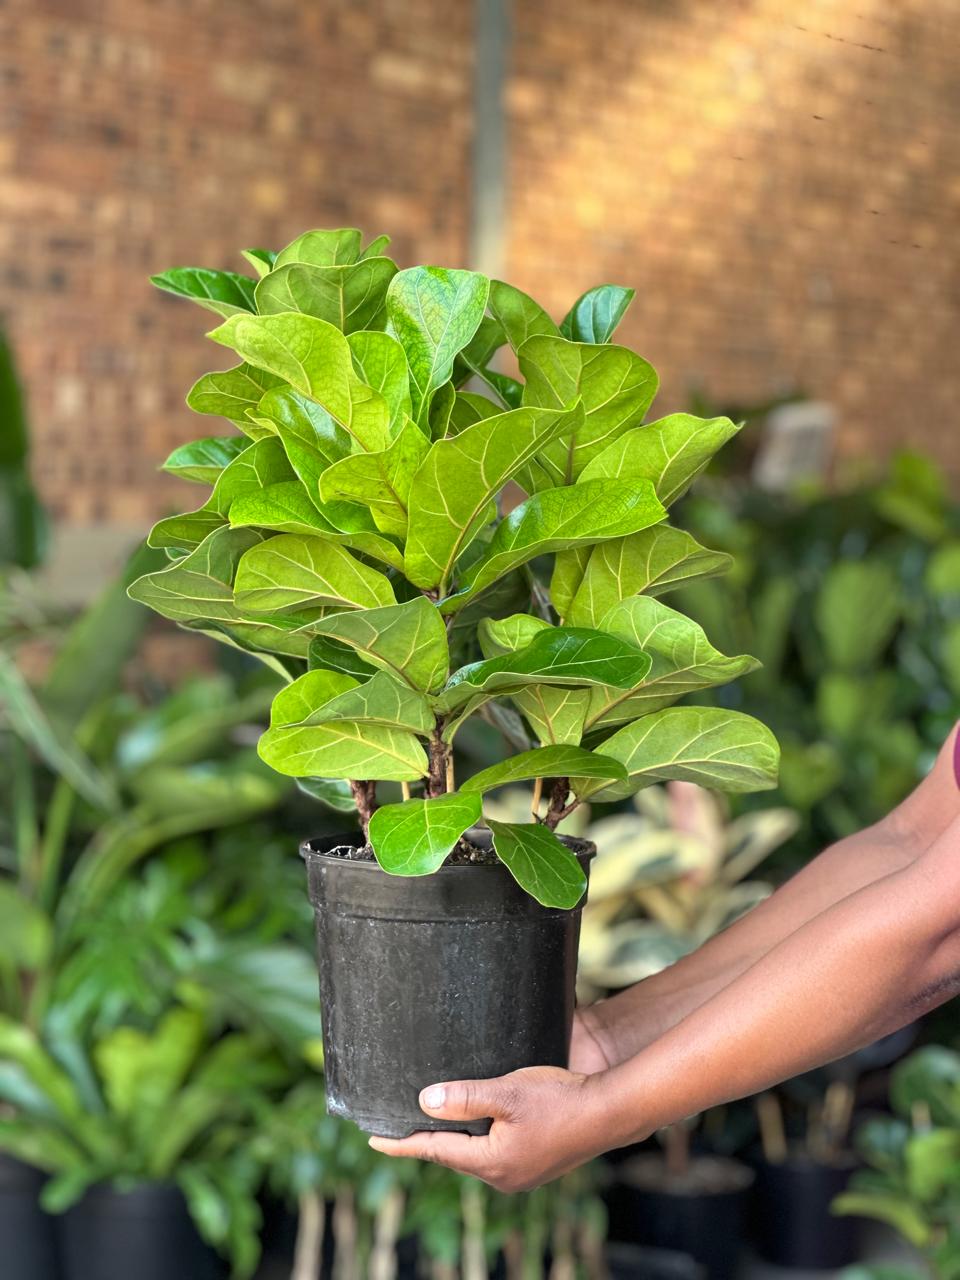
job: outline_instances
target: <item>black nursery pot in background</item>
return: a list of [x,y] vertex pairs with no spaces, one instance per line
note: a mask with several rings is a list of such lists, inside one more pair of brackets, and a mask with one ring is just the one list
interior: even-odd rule
[[219,1256],[202,1241],[190,1216],[182,1194],[177,1186],[166,1184],[145,1184],[124,1192],[105,1183],[91,1188],[83,1198],[62,1216],[60,1233],[64,1280],[171,1280],[172,1276],[192,1280],[220,1280],[227,1271]]
[[853,1157],[831,1165],[797,1157],[781,1163],[757,1162],[754,1235],[758,1250],[764,1259],[779,1266],[802,1269],[838,1269],[852,1264],[857,1259],[858,1219],[834,1216],[830,1210],[831,1201],[845,1189],[855,1166]]
[[[331,853],[333,849],[362,845],[362,837],[352,835],[308,841],[300,848],[308,869],[310,898],[315,910],[328,1111],[354,1120],[364,1131],[397,1138],[427,1128],[487,1133],[489,1121],[453,1122],[435,1120],[421,1112],[417,1097],[424,1086],[447,1080],[494,1077],[529,1065],[567,1065],[574,1001],[577,951],[582,903],[570,910],[546,908],[521,889],[503,864],[449,865],[431,875],[411,878],[388,875],[373,861],[355,860]],[[595,848],[586,841],[565,840],[586,871]],[[471,842],[482,847],[490,833],[476,829],[466,833]]]
[[11,1157],[0,1154],[0,1275],[5,1280],[60,1280],[61,1273],[58,1261],[56,1219],[44,1212],[39,1203],[39,1196],[46,1177],[40,1171]]

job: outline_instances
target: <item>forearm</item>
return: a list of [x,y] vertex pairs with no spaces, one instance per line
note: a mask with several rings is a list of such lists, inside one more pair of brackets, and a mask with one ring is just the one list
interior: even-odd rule
[[779,1081],[846,1054],[905,1023],[951,996],[960,986],[960,825],[957,821],[925,857],[842,899],[792,934],[637,1056],[596,1078],[606,1134],[618,1144],[711,1106],[762,1090]]

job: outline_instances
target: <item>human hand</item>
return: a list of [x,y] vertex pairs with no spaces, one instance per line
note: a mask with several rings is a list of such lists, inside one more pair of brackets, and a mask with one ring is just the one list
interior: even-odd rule
[[589,1075],[606,1070],[615,1064],[608,1056],[601,1029],[591,1006],[576,1009],[574,1016],[568,1065],[571,1072]]
[[551,1067],[532,1067],[489,1080],[462,1081],[431,1086],[420,1094],[421,1107],[429,1115],[448,1120],[494,1119],[489,1134],[481,1137],[449,1132],[420,1132],[402,1140],[372,1137],[369,1146],[387,1155],[425,1159],[480,1178],[502,1192],[513,1193],[532,1189],[563,1174],[626,1139],[616,1131],[611,1103],[605,1087],[605,1075],[568,1071]]

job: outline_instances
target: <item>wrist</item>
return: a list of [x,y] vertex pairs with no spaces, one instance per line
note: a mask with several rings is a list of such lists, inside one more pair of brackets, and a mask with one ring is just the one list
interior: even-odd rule
[[582,1117],[585,1131],[594,1147],[593,1155],[640,1141],[650,1136],[657,1126],[649,1121],[622,1064],[583,1079]]

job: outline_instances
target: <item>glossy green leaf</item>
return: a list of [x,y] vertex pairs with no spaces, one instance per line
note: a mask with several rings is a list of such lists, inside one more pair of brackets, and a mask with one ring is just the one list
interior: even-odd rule
[[627,432],[593,459],[583,471],[582,480],[606,478],[646,479],[653,483],[658,497],[665,506],[669,506],[684,493],[691,483],[705,468],[715,453],[737,433],[741,426],[724,417],[702,419],[686,413],[677,413]]
[[650,658],[636,647],[613,636],[592,630],[569,628],[553,628],[538,633],[526,647],[498,658],[488,659],[462,667],[453,674],[436,703],[445,711],[457,710],[479,694],[493,695],[509,692],[535,682],[559,685],[613,684],[618,687],[631,688],[642,680],[650,669]]
[[366,779],[411,781],[426,775],[429,765],[424,749],[414,734],[377,725],[339,721],[335,723],[271,727],[261,736],[258,747],[261,758],[279,773],[295,777],[322,777],[328,779]]
[[415,425],[410,420],[385,450],[366,453],[356,453],[334,464],[320,478],[320,494],[324,501],[347,500],[363,504],[380,530],[387,535],[405,537],[408,525],[408,512],[412,482],[427,453],[429,442]]
[[517,353],[528,338],[539,335],[557,337],[561,332],[546,311],[527,294],[503,281],[493,280],[490,285],[489,309],[501,327],[512,349]]
[[582,421],[579,407],[570,410],[548,411],[529,409],[515,410],[481,420],[450,439],[438,440],[432,445],[411,487],[409,521],[406,551],[406,573],[411,582],[425,590],[448,582],[457,558],[485,524],[490,503],[505,483],[539,452],[551,438]]
[[223,470],[237,455],[250,446],[250,440],[242,436],[207,437],[184,444],[173,450],[162,465],[162,469],[180,478],[213,485]]
[[223,528],[213,532],[194,550],[165,569],[145,575],[131,585],[128,592],[132,599],[140,601],[164,616],[181,623],[190,623],[198,620],[232,622],[238,619],[233,592],[233,581],[237,565],[243,553],[261,541],[260,534],[252,530],[234,530]]
[[394,338],[383,332],[366,330],[349,333],[348,340],[357,372],[363,382],[381,395],[389,406],[391,434],[395,434],[412,411],[407,365],[404,350]]
[[325,538],[282,533],[255,546],[245,553],[237,568],[235,590],[237,604],[245,610],[273,613],[296,608],[333,605],[343,608],[368,608],[393,603],[394,595],[388,579],[359,560],[342,546]]
[[355,228],[310,230],[300,235],[275,256],[274,267],[279,268],[291,263],[306,263],[321,267],[329,267],[356,262],[361,254],[362,232]]
[[601,285],[590,289],[578,298],[560,325],[560,332],[563,337],[574,342],[597,344],[608,343],[635,296],[635,290],[614,285]]
[[727,657],[715,649],[697,623],[650,597],[632,596],[614,606],[601,619],[599,627],[635,644],[649,654],[652,660],[651,670],[641,686],[632,692],[610,689],[593,689],[586,727],[620,723],[660,710],[691,692],[724,684],[757,669],[759,663],[749,655]]
[[553,779],[572,775],[607,780],[627,779],[626,768],[618,761],[576,746],[564,745],[550,745],[524,752],[489,767],[475,774],[460,786],[460,791],[467,793],[482,793],[499,786],[537,778]]
[[230,272],[200,268],[182,267],[169,270],[151,277],[151,282],[159,289],[196,302],[205,308],[225,318],[239,312],[251,312],[255,310],[254,295],[255,282],[248,277]]
[[487,824],[493,834],[494,849],[519,885],[544,906],[571,910],[579,903],[587,888],[587,877],[576,857],[553,832],[539,824],[513,824],[488,820]]
[[432,798],[408,800],[402,803],[383,806],[376,810],[369,823],[368,836],[378,862],[385,871],[393,875],[414,876],[430,874],[438,869],[456,846],[462,835],[479,820],[481,813],[481,796],[452,793]]
[[276,260],[276,252],[259,248],[253,248],[241,251],[244,258],[255,270],[260,278],[271,270]]
[[465,590],[443,606],[445,610],[465,601],[506,573],[540,555],[573,547],[589,545],[635,533],[665,519],[666,511],[656,498],[649,481],[581,480],[577,485],[547,490],[531,496],[500,523],[483,556],[464,577]]
[[255,410],[266,392],[283,384],[284,379],[245,361],[239,365],[227,370],[208,373],[200,377],[188,394],[186,400],[189,407],[199,413],[218,415],[225,417],[254,439],[263,435],[264,431],[250,420],[247,410]]
[[346,334],[375,327],[382,320],[387,287],[397,271],[396,263],[385,257],[374,257],[348,265],[324,267],[292,262],[276,267],[257,284],[255,294],[256,309],[261,315],[298,312],[327,321]]
[[623,346],[571,343],[559,337],[537,336],[527,339],[519,354],[520,372],[526,380],[524,404],[557,409],[581,399],[585,414],[583,426],[550,443],[537,457],[534,488],[569,485],[578,479],[588,463],[628,429],[640,424],[657,391],[658,377],[650,364]]
[[426,428],[431,400],[437,388],[451,379],[455,357],[472,339],[483,317],[489,291],[489,280],[475,272],[420,266],[399,272],[390,283],[386,300],[389,329],[404,349],[408,365],[414,419],[422,430]]
[[[744,792],[768,789],[776,785],[780,750],[774,735],[759,721],[744,714],[717,708],[673,707],[644,717],[619,729],[597,749],[625,764],[630,782],[604,789],[603,799],[616,799],[653,783],[680,780],[723,791]],[[576,792],[582,799],[602,788],[602,783],[576,781]]]
[[379,724],[425,735],[433,733],[435,721],[426,696],[384,671],[379,671],[364,683],[338,672],[319,669],[309,671],[277,694],[271,707],[271,725],[318,724],[341,720]]
[[531,684],[515,691],[512,695],[513,704],[522,715],[541,744],[579,744],[584,734],[586,721],[594,691],[589,688],[560,688],[537,684]]
[[383,449],[389,442],[389,409],[384,398],[361,382],[355,371],[348,341],[336,327],[315,317],[289,313],[269,316],[235,315],[207,336],[235,350],[247,362],[269,371],[323,407],[355,440],[361,449]]
[[442,686],[447,677],[449,659],[446,628],[437,608],[422,595],[411,601],[382,608],[339,613],[312,623],[310,628],[317,636],[334,638],[356,650],[363,659],[419,690],[432,692]]
[[482,620],[478,629],[478,636],[481,650],[485,658],[492,658],[524,648],[542,631],[551,629],[551,624],[543,619],[529,614],[512,614],[503,619],[487,618]]
[[351,435],[333,419],[328,412],[309,398],[286,387],[278,387],[265,394],[249,419],[277,438],[285,450],[291,465],[305,486],[310,499],[319,500],[318,479],[329,466],[350,455],[356,443]]
[[381,235],[374,238],[360,254],[360,259],[381,256],[391,242],[391,237],[388,235]]
[[344,780],[332,780],[312,778],[297,778],[297,786],[299,790],[337,813],[355,813],[356,809],[355,801],[348,783]]
[[502,411],[500,406],[485,396],[470,392],[461,391],[456,394],[451,410],[448,426],[448,434],[456,434],[482,420],[498,416]]
[[561,618],[571,625],[595,626],[613,606],[629,596],[642,593],[657,596],[694,580],[726,572],[732,563],[731,556],[704,548],[688,533],[665,524],[659,524],[646,530],[590,548],[562,552],[557,555],[550,587],[551,599]]

